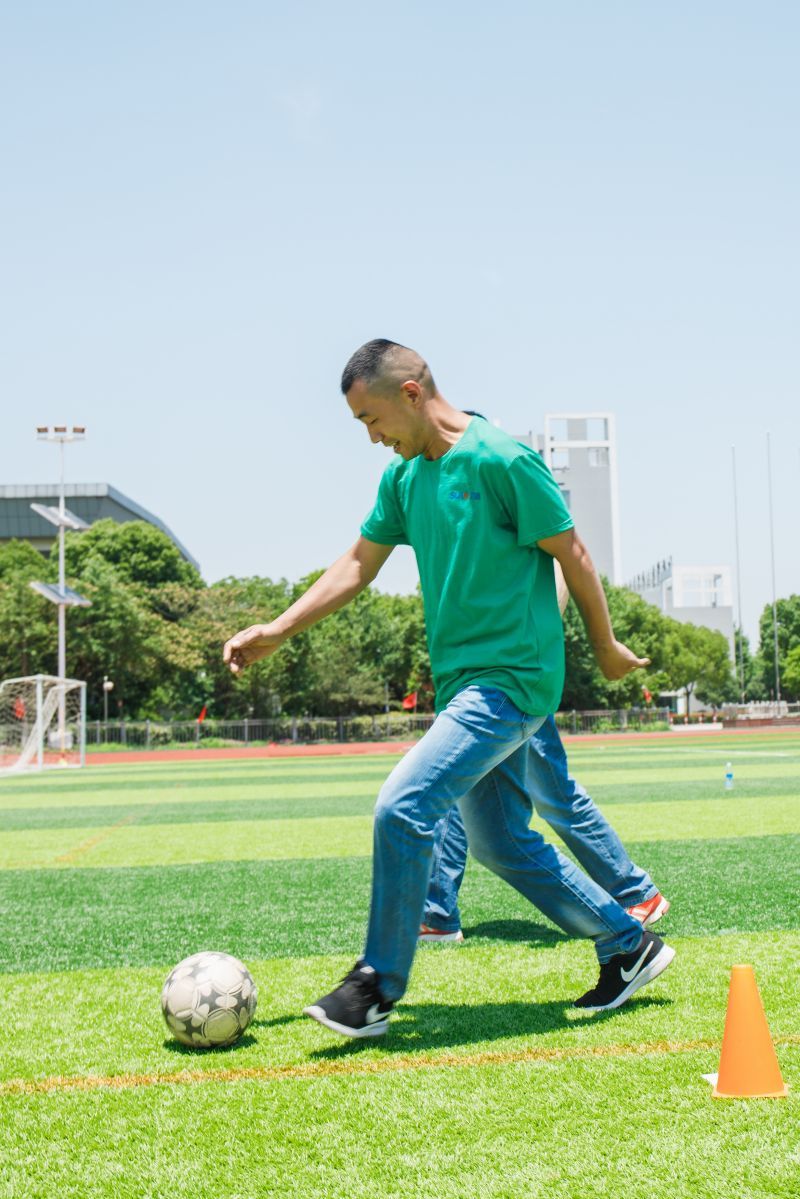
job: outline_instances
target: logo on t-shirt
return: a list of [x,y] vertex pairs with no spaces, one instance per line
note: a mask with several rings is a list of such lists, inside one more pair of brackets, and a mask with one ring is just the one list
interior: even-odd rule
[[481,493],[477,491],[458,490],[454,490],[449,493],[448,499],[452,500],[467,501],[479,501],[481,498]]

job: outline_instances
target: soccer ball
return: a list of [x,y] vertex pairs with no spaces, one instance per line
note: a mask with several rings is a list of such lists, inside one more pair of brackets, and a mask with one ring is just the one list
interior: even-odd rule
[[227,1046],[237,1041],[251,1021],[257,1005],[257,991],[253,978],[243,963],[227,953],[205,951],[186,958],[173,968],[165,981],[161,996],[162,1011],[169,1030],[180,1042],[191,1047],[206,1048]]

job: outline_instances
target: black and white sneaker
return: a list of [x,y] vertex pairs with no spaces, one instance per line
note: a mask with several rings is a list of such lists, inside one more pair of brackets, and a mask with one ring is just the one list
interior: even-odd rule
[[583,1009],[599,1011],[613,1009],[622,1005],[640,988],[653,980],[666,969],[675,956],[675,950],[666,944],[655,934],[645,930],[639,947],[633,953],[617,955],[600,965],[600,976],[596,986],[576,1000],[574,1006]]
[[304,1012],[331,1030],[347,1037],[356,1038],[379,1036],[387,1031],[388,1017],[394,1005],[392,1001],[385,1000],[380,992],[375,969],[359,961],[332,992],[318,1000],[316,1004],[305,1008]]

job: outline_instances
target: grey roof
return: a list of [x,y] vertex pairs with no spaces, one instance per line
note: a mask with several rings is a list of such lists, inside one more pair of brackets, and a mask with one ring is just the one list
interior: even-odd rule
[[[199,570],[199,565],[169,528],[160,519],[107,483],[66,484],[64,490],[70,510],[90,524],[107,517],[121,523],[132,520],[144,520],[158,528],[170,538],[185,560]],[[18,485],[0,485],[0,542],[13,538],[53,541],[54,529],[44,518],[31,510],[31,501],[58,503],[59,491],[58,484],[22,484]]]

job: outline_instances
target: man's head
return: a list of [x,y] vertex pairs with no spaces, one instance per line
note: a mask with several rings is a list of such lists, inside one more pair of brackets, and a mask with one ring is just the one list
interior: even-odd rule
[[387,339],[374,339],[360,347],[351,357],[342,373],[341,388],[354,416],[365,424],[373,443],[382,442],[409,460],[424,451],[430,432],[425,410],[428,402],[438,393],[429,366],[415,351]]

